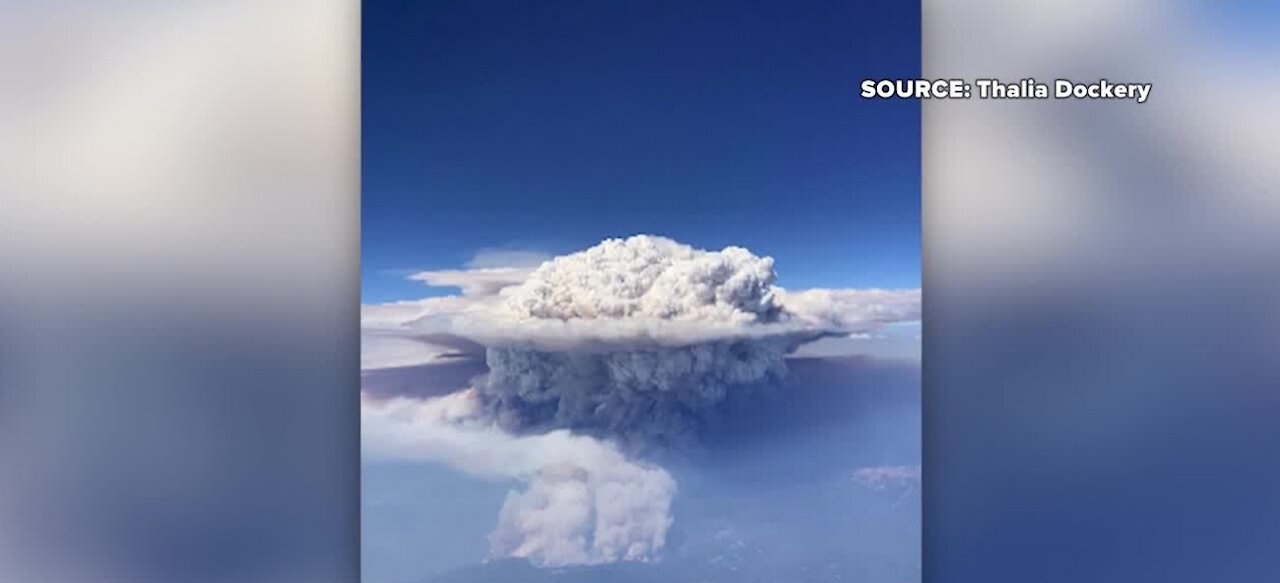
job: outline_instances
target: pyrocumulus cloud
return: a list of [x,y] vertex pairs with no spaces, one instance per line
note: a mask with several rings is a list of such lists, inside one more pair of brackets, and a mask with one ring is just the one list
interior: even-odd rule
[[[586,250],[531,265],[506,267],[489,262],[470,270],[423,272],[412,277],[431,285],[461,288],[462,295],[363,307],[365,334],[426,339],[431,345],[472,346],[483,353],[488,370],[466,392],[426,401],[398,399],[364,404],[365,449],[373,455],[437,461],[483,478],[520,481],[524,488],[509,494],[491,539],[494,556],[526,557],[541,565],[554,566],[651,559],[664,545],[676,483],[665,470],[626,456],[695,439],[704,413],[734,391],[749,391],[775,383],[787,374],[786,356],[803,344],[826,336],[867,333],[889,323],[920,319],[920,290],[785,290],[777,286],[773,260],[736,246],[709,252],[660,237],[642,235],[605,241]],[[388,348],[387,359],[404,357]]]

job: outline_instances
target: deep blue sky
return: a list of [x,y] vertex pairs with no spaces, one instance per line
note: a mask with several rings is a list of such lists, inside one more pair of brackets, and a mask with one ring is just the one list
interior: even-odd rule
[[461,267],[478,249],[500,247],[560,253],[583,248],[608,237],[654,232],[709,249],[734,244],[775,257],[784,287],[918,287],[920,263],[919,105],[912,101],[862,101],[857,88],[862,78],[919,76],[919,3],[895,1],[772,2],[646,1],[441,2],[369,0],[363,7],[363,261],[364,302],[431,296],[420,284],[403,281],[403,270]]

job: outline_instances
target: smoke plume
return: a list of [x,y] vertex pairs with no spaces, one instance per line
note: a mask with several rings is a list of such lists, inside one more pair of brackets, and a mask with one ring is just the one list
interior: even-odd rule
[[825,290],[787,291],[777,286],[773,260],[734,246],[718,251],[699,250],[662,237],[642,235],[605,241],[586,250],[517,269],[491,265],[469,271],[423,272],[413,278],[435,285],[461,288],[462,295],[363,307],[366,336],[400,335],[454,348],[469,358],[483,356],[487,370],[467,391],[425,401],[402,399],[366,403],[364,417],[367,450],[381,455],[441,462],[482,478],[519,481],[525,487],[508,495],[491,539],[493,556],[527,557],[539,565],[555,566],[652,559],[665,543],[675,482],[664,469],[628,458],[624,451],[633,454],[695,442],[706,413],[733,391],[748,391],[778,383],[787,373],[787,356],[803,344],[827,336],[867,332],[884,324],[919,319],[920,290]]
[[514,436],[499,429],[481,414],[474,391],[465,391],[429,400],[394,399],[383,401],[364,399],[361,407],[363,450],[371,458],[438,462],[483,479],[518,482],[524,488],[509,493],[499,515],[498,524],[490,537],[493,557],[523,557],[542,567],[652,560],[664,544],[670,523],[670,505],[677,486],[667,471],[652,465],[630,460],[609,443],[561,430],[536,435]]
[[[734,246],[718,251],[699,250],[665,238],[641,235],[625,239],[611,239],[591,248],[542,263],[521,283],[502,289],[484,310],[419,318],[413,325],[421,332],[444,332],[465,336],[487,346],[486,363],[491,373],[476,388],[485,406],[506,429],[523,433],[565,428],[621,441],[624,445],[671,445],[694,440],[702,411],[722,400],[729,392],[773,384],[787,374],[785,357],[805,342],[911,316],[919,298],[897,292],[829,290],[789,293],[777,286],[773,260]],[[788,297],[798,309],[794,310],[784,301]]]

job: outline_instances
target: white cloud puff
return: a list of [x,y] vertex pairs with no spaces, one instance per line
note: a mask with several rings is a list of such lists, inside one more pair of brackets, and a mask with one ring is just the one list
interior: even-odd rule
[[545,262],[507,296],[506,306],[518,319],[593,320],[651,319],[667,321],[690,321],[760,323],[775,321],[781,310],[773,294],[775,277],[772,257],[759,257],[740,247],[729,247],[717,252],[699,250],[662,237],[639,235],[624,239],[610,239],[588,249]]
[[892,486],[899,487],[912,488],[920,482],[922,474],[921,466],[876,466],[861,468],[855,471],[853,475],[854,482],[869,489],[877,491],[884,491]]
[[477,477],[497,481],[516,480],[525,488],[508,494],[490,539],[493,557],[521,557],[543,567],[653,560],[664,545],[671,522],[670,507],[677,485],[668,472],[654,465],[630,460],[610,443],[562,430],[536,435],[516,436],[506,433],[482,415],[476,394],[469,390],[430,400],[393,399],[384,401],[362,399],[362,449],[367,457],[388,460],[411,460],[443,463]]

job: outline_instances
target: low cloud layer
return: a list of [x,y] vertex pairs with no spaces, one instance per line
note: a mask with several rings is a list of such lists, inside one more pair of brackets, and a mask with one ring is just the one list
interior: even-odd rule
[[882,325],[921,320],[921,290],[851,289],[814,289],[798,291],[780,290],[776,291],[784,308],[796,318],[813,328],[844,334],[868,334]]
[[482,415],[473,390],[428,400],[396,399],[382,401],[366,399],[362,402],[362,445],[365,455],[373,459],[440,462],[482,479],[518,482],[522,487],[509,493],[500,512],[498,523],[490,538],[492,556],[526,558],[540,566],[562,566],[652,560],[663,546],[671,523],[670,505],[677,486],[665,469],[629,459],[609,443],[562,430],[520,437],[502,431]]

